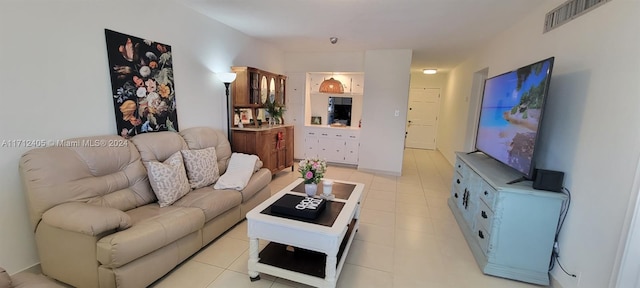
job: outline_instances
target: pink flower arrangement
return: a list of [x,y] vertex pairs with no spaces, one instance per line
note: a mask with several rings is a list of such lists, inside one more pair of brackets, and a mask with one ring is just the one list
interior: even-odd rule
[[326,172],[327,166],[326,161],[316,158],[308,158],[300,161],[299,164],[298,171],[300,172],[305,184],[318,184],[321,180]]

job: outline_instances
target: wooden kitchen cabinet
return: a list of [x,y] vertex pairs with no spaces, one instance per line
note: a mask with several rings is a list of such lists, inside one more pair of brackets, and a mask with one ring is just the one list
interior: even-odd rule
[[236,79],[231,85],[231,96],[233,108],[251,108],[254,119],[257,114],[257,109],[264,107],[267,101],[275,101],[276,105],[281,106],[285,106],[286,96],[285,90],[286,84],[286,76],[274,73],[251,67],[245,67],[235,66],[230,69],[236,73]]

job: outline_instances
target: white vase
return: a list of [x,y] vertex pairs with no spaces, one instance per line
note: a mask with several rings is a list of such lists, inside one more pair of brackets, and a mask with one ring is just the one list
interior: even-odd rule
[[312,197],[316,195],[317,191],[317,184],[313,183],[311,184],[305,184],[305,193],[306,193],[308,197]]

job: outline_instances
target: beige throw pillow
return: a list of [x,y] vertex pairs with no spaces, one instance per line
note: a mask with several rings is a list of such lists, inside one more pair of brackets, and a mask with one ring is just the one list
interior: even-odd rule
[[165,207],[170,205],[188,193],[191,189],[186,174],[186,173],[181,154],[179,151],[175,153],[162,163],[156,161],[148,162],[146,164],[149,180],[153,190],[158,200],[160,207]]
[[208,186],[216,182],[220,176],[217,161],[216,151],[214,147],[197,150],[183,150],[181,151],[190,185],[192,189],[196,189]]

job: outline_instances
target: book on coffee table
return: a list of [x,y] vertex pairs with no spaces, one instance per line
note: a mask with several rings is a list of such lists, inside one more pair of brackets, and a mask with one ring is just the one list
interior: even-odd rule
[[285,194],[271,205],[271,212],[274,213],[289,216],[310,219],[316,219],[322,212],[325,209],[327,200],[319,198],[312,198],[290,194]]

